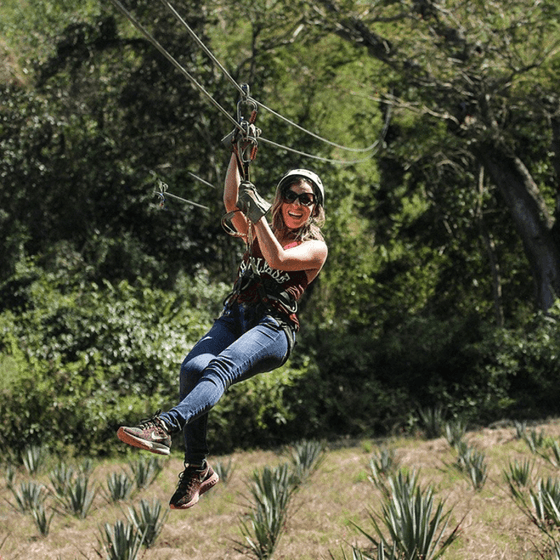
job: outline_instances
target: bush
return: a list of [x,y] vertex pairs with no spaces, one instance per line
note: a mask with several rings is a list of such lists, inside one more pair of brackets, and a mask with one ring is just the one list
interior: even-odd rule
[[[339,436],[383,435],[391,431],[412,429],[418,421],[414,411],[438,408],[448,423],[459,418],[466,423],[483,424],[508,416],[516,418],[537,418],[556,413],[560,390],[555,378],[560,350],[560,302],[546,315],[538,315],[522,329],[495,329],[474,318],[411,317],[380,335],[349,325],[346,332],[329,325],[304,324],[292,360],[279,369],[233,386],[212,412],[209,426],[213,452],[228,452],[239,447],[280,445],[303,439],[318,439]],[[177,404],[179,367],[186,353],[210,326],[229,287],[211,282],[205,273],[177,278],[175,291],[166,291],[142,283],[87,283],[80,274],[44,271],[32,261],[20,261],[13,276],[0,287],[0,294],[12,294],[0,315],[0,444],[17,456],[29,445],[46,446],[53,452],[70,447],[80,454],[106,453],[120,448],[113,434],[121,423],[137,423],[139,419]]]
[[20,296],[24,303],[19,310],[5,310],[0,316],[0,409],[3,447],[18,451],[25,444],[47,445],[54,450],[71,445],[80,453],[96,453],[107,449],[107,439],[114,440],[114,433],[118,425],[129,420],[134,421],[162,405],[174,405],[178,388],[178,370],[185,353],[210,326],[212,317],[207,310],[184,305],[185,298],[194,298],[193,293],[177,294],[142,286],[132,286],[125,281],[115,286],[110,284],[70,285],[51,275],[31,266],[25,272],[30,280]]
[[476,317],[453,317],[444,319],[434,316],[416,316],[390,328],[380,336],[375,336],[364,329],[354,330],[349,326],[346,332],[332,330],[329,326],[306,331],[301,346],[312,353],[307,371],[286,394],[296,410],[301,437],[311,438],[315,437],[381,435],[397,430],[409,430],[417,426],[418,420],[414,412],[419,409],[439,409],[447,422],[461,420],[464,424],[485,425],[505,417],[538,419],[557,413],[560,388],[557,382],[557,365],[560,352],[560,302],[547,314],[537,314],[530,323],[521,328],[497,328],[482,322]]

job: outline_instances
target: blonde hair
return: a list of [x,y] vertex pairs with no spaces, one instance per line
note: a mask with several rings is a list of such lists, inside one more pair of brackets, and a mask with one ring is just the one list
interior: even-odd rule
[[315,201],[320,199],[313,184],[302,178],[295,178],[294,181],[284,185],[282,189],[277,189],[276,195],[271,210],[273,231],[283,237],[288,237],[293,236],[294,240],[298,241],[317,240],[324,241],[320,228],[325,224],[325,214],[323,206],[316,203],[308,220],[305,224],[296,230],[291,230],[285,226],[282,214],[281,209],[284,202],[283,193],[293,185],[298,186],[302,186],[306,185],[311,187],[315,195]]

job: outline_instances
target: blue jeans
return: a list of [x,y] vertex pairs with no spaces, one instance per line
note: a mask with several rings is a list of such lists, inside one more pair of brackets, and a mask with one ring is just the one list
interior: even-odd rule
[[180,373],[180,403],[166,413],[162,413],[160,417],[170,428],[171,432],[183,431],[185,439],[185,462],[196,465],[201,464],[208,454],[207,434],[208,412],[219,400],[228,388],[257,374],[273,370],[283,364],[289,352],[288,335],[275,318],[265,314],[256,306],[246,306],[236,302],[227,305],[208,333],[196,344],[183,361]]

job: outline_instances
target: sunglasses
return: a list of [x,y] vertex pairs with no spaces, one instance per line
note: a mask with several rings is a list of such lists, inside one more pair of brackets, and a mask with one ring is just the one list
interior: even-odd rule
[[315,199],[314,194],[310,193],[303,193],[299,194],[294,191],[290,189],[284,192],[283,195],[284,200],[289,203],[294,203],[298,199],[300,204],[307,207],[311,206],[315,203]]

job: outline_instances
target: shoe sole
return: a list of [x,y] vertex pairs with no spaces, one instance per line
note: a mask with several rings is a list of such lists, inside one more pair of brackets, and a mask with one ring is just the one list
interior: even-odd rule
[[162,444],[154,442],[150,442],[139,438],[127,432],[125,428],[121,427],[117,432],[117,436],[120,440],[129,445],[152,452],[153,453],[166,456],[170,454],[170,448]]
[[213,487],[219,482],[219,478],[218,474],[214,472],[213,475],[202,483],[198,493],[194,495],[192,499],[186,504],[179,506],[170,503],[170,509],[181,510],[190,508],[197,504],[199,501],[200,496],[209,490]]

